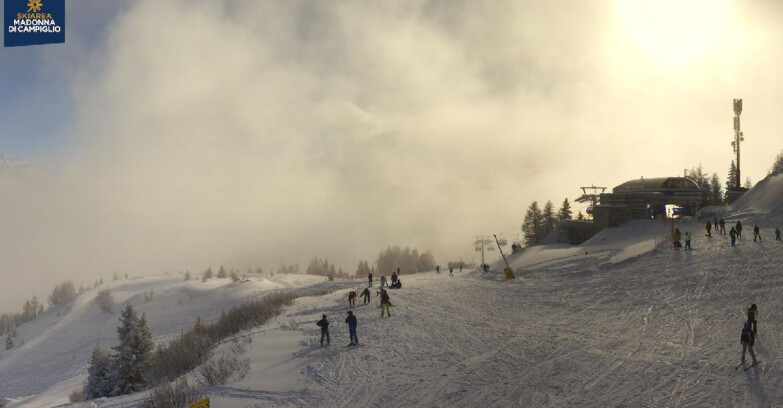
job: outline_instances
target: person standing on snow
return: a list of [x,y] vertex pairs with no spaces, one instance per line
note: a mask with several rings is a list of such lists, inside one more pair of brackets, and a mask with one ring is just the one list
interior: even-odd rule
[[325,337],[327,341],[327,345],[330,345],[330,340],[328,328],[329,323],[325,314],[321,316],[323,318],[316,323],[321,329],[321,333],[320,344],[323,345],[324,339]]
[[401,271],[400,267],[397,267],[396,273],[398,277],[399,276],[401,275]]
[[775,231],[776,239],[777,240],[781,240],[781,230],[778,226]]
[[355,291],[350,291],[348,295],[349,306],[352,307],[354,307],[356,302],[356,297],[357,295]]
[[438,264],[436,267],[436,274],[440,274],[440,267]]
[[350,342],[348,346],[358,346],[358,338],[356,333],[357,327],[357,318],[354,316],[352,311],[347,311],[348,316],[344,322],[348,324],[349,330]]
[[757,318],[758,314],[757,305],[755,304],[751,304],[746,313],[747,317],[748,324],[752,325],[754,335],[755,334],[757,333]]
[[[711,237],[711,233],[712,225],[708,220],[706,223],[705,229],[706,227],[706,233],[708,237]],[[716,226],[716,230],[717,232],[717,228]]]
[[742,226],[742,224],[740,220],[738,220],[735,226],[736,231],[737,233],[737,237],[740,238],[741,238]]
[[732,227],[729,233],[731,240],[731,246],[735,246],[735,245],[737,234],[736,228]]
[[388,317],[390,317],[390,308],[389,310],[390,302],[390,298],[387,292],[388,291],[382,290],[381,293],[381,305],[382,313],[381,311],[381,316],[382,318],[384,314],[384,310],[386,312]]
[[680,241],[681,241],[681,233],[679,229],[675,229],[675,230],[672,235],[673,243],[675,249],[680,248],[682,245]]
[[398,278],[398,276],[397,274],[393,272],[393,274],[391,276],[391,285],[394,286]]
[[714,228],[717,234],[718,230],[718,225],[719,227],[718,218],[716,217],[714,217]]
[[365,288],[361,295],[363,298],[363,304],[365,305],[369,303],[370,301],[370,292],[369,287],[367,288]]
[[760,242],[761,240],[760,231],[758,225],[754,225],[754,242],[756,242],[757,237]]
[[380,281],[380,288],[383,288],[384,286],[388,286],[388,284],[387,280],[385,276],[381,276]]
[[747,350],[751,356],[753,360],[753,364],[756,364],[757,362],[755,354],[753,350],[753,346],[755,338],[754,332],[752,331],[750,326],[750,322],[746,322],[743,327],[741,336],[742,352],[742,364],[746,363],[745,362],[745,355]]
[[720,230],[720,234],[726,234],[725,229],[725,222],[723,218],[721,218],[719,222]]
[[691,250],[691,237],[690,232],[686,232],[685,235],[685,249]]
[[453,267],[450,267],[449,270],[449,276],[453,276]]
[[373,283],[373,277],[372,273],[368,273],[368,278],[369,284],[368,286],[372,287]]

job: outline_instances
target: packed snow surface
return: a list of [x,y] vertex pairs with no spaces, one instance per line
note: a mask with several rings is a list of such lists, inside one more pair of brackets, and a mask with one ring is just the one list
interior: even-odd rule
[[[285,277],[288,281],[260,280],[242,283],[212,282],[181,282],[171,278],[146,278],[116,284],[117,303],[130,301],[146,314],[158,342],[192,325],[197,314],[208,320],[219,316],[220,310],[247,296],[259,296],[278,288],[336,287],[333,293],[301,297],[274,321],[241,335],[252,340],[247,356],[251,361],[251,374],[238,382],[202,390],[216,407],[568,407],[766,407],[783,405],[783,273],[783,241],[774,240],[774,226],[783,224],[774,200],[764,205],[749,201],[725,219],[732,224],[742,217],[747,227],[734,248],[726,235],[705,236],[704,221],[637,221],[603,231],[581,246],[551,245],[532,247],[508,258],[518,278],[503,280],[502,263],[495,263],[489,275],[478,271],[402,274],[403,289],[391,290],[392,316],[381,318],[374,286],[370,304],[352,308],[358,318],[360,347],[347,347],[347,291],[364,289],[366,280],[324,283],[317,277]],[[97,339],[109,346],[116,336],[117,314],[101,315],[88,292],[68,308],[56,309],[18,329],[26,344],[0,355],[0,392],[14,400],[10,407],[47,407],[67,403],[67,394],[83,380],[88,354]],[[755,350],[761,364],[741,366],[740,334],[750,302],[759,307],[759,331]],[[103,407],[136,406],[148,393],[71,405]],[[672,250],[669,234],[672,227],[693,233],[693,251]],[[315,323],[324,313],[331,320],[331,346],[319,346],[319,330]],[[763,241],[753,242],[750,222],[759,222]],[[156,287],[153,299],[146,304],[142,293]]]

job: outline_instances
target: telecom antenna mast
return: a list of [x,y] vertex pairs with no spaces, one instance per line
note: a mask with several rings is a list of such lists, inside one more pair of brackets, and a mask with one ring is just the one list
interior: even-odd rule
[[734,119],[734,127],[735,135],[734,140],[732,143],[733,148],[736,155],[736,178],[734,186],[736,190],[742,188],[740,173],[740,142],[744,141],[743,133],[740,126],[740,117],[742,110],[742,99],[733,99],[733,109],[735,114]]

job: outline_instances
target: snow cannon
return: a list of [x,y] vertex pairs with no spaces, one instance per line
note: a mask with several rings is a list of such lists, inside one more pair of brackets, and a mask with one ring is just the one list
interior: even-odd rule
[[498,244],[498,248],[503,258],[504,262],[507,265],[504,269],[504,273],[507,280],[514,279],[515,277],[513,272],[510,267],[499,243],[498,240],[497,236],[493,234],[493,238],[494,237],[497,244]]

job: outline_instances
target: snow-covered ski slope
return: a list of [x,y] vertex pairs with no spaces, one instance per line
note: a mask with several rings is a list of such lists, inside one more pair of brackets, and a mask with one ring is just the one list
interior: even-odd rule
[[[0,396],[14,398],[37,395],[64,381],[74,384],[54,401],[66,402],[69,393],[85,378],[86,365],[93,347],[98,342],[107,349],[116,344],[119,314],[126,303],[130,303],[141,313],[146,313],[151,330],[157,342],[165,342],[172,336],[192,327],[197,317],[210,321],[219,317],[222,311],[238,302],[274,291],[309,287],[314,289],[325,285],[323,277],[304,275],[279,275],[273,278],[251,278],[242,282],[233,282],[229,279],[213,279],[203,282],[196,280],[184,281],[182,275],[136,278],[107,283],[88,290],[69,305],[50,309],[38,318],[17,328],[16,348],[0,351]],[[115,303],[112,314],[101,311],[95,301],[97,291],[110,287]],[[0,337],[3,345],[6,339],[5,335]],[[41,406],[51,406],[49,400]]]
[[[332,294],[301,298],[275,321],[243,335],[251,338],[251,374],[239,382],[205,390],[214,406],[225,407],[511,407],[783,407],[783,241],[774,241],[774,227],[783,224],[783,183],[774,178],[757,185],[726,219],[728,225],[742,217],[745,228],[736,248],[730,246],[728,235],[704,236],[704,221],[675,221],[675,227],[693,234],[693,251],[673,250],[667,237],[672,224],[659,221],[637,221],[603,231],[581,246],[551,245],[529,248],[509,259],[519,279],[504,281],[500,262],[488,276],[479,272],[402,274],[403,289],[391,291],[393,316],[381,318],[374,290],[371,305],[353,307],[359,321],[358,337],[363,346],[347,348],[347,290],[363,288],[363,279]],[[20,390],[17,376],[45,378],[52,369],[61,381],[47,384],[11,406],[41,407],[62,404],[83,371],[86,357],[69,365],[65,360],[49,368],[37,366],[34,351],[17,358],[16,352],[0,356],[0,381],[7,390]],[[77,302],[61,320],[39,321],[40,344],[75,344],[79,333],[87,333],[103,318],[83,311],[71,318],[75,311],[89,308]],[[755,349],[761,364],[743,371],[740,366],[740,331],[750,302],[759,306],[759,333]],[[331,319],[332,346],[320,347],[315,322],[324,313]],[[132,406],[139,395],[73,406]],[[181,326],[189,326],[197,313],[172,300],[167,313],[188,315]],[[157,337],[166,323],[138,298],[139,309],[147,312]],[[71,335],[49,333],[62,320],[75,327]],[[217,299],[229,288],[215,288],[198,293]],[[115,316],[107,318],[106,341],[114,337]],[[762,227],[763,242],[752,242],[753,223]],[[214,315],[220,314],[216,303],[211,303]],[[126,296],[142,296],[129,288]],[[156,292],[153,302],[164,296]],[[33,347],[34,339],[22,347]]]

